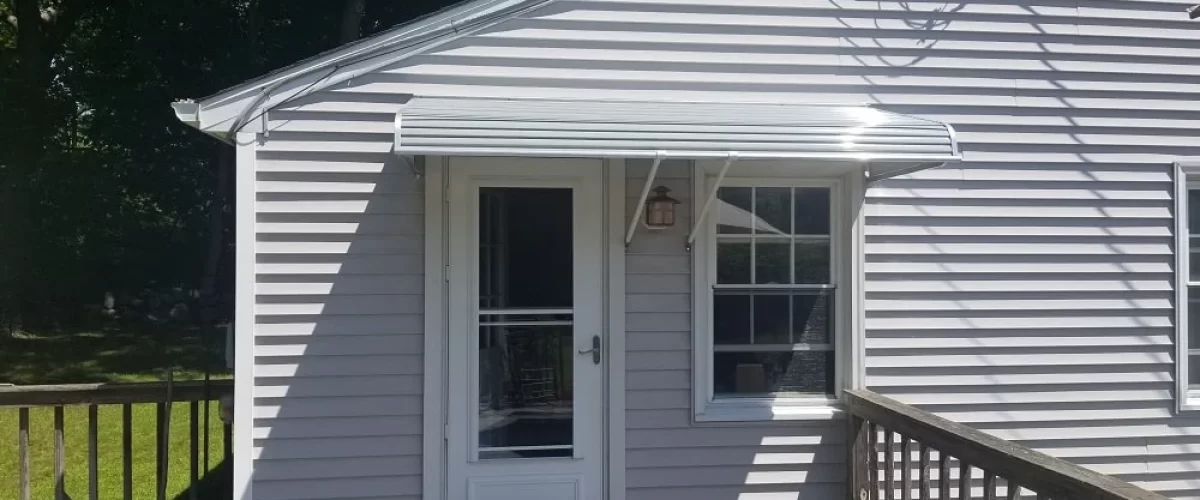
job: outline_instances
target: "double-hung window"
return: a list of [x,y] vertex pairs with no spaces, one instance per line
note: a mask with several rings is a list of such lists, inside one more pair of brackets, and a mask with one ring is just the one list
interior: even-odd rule
[[783,418],[784,414],[800,415],[829,414],[840,383],[838,345],[840,318],[839,276],[843,263],[838,223],[839,183],[742,179],[727,179],[717,191],[697,260],[697,271],[698,320],[697,420],[763,420]]
[[1177,305],[1177,324],[1179,328],[1176,336],[1177,348],[1177,372],[1179,408],[1184,409],[1200,409],[1200,158],[1179,161],[1176,165],[1177,187],[1176,231],[1177,235]]

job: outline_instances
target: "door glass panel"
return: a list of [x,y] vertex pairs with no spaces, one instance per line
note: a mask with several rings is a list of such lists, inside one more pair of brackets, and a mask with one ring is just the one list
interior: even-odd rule
[[513,308],[568,308],[572,306],[573,291],[572,212],[572,191],[564,188],[480,188],[479,210],[480,309]]
[[478,446],[480,459],[569,457],[573,455],[573,347],[573,209],[572,190],[562,188],[481,188],[479,195],[479,300],[480,308],[478,340]]

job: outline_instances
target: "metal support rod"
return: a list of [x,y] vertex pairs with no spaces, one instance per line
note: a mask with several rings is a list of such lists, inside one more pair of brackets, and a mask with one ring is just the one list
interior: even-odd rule
[[641,192],[638,203],[634,207],[635,211],[633,217],[630,222],[625,237],[625,246],[628,248],[632,239],[637,226],[643,213],[645,203],[657,174],[658,169],[666,154],[664,151],[658,151],[650,169],[644,186]]
[[738,157],[738,153],[734,152],[730,152],[728,157],[719,173],[715,183],[711,189],[709,194],[701,210],[687,239],[687,245],[689,250],[697,235],[702,224],[716,197],[718,191],[731,165],[737,161]]

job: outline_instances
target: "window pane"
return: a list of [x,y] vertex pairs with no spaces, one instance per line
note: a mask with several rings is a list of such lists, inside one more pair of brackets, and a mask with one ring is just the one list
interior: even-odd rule
[[830,344],[834,322],[832,304],[833,300],[832,291],[824,290],[811,293],[792,296],[793,310],[793,343]]
[[799,241],[795,243],[795,284],[827,284],[831,283],[830,266],[830,247],[827,241],[818,242]]
[[1200,355],[1191,355],[1189,358],[1189,363],[1188,367],[1189,375],[1188,386],[1200,386]]
[[496,458],[522,456],[523,450],[498,450],[494,453],[482,453],[489,448],[561,446],[555,450],[540,450],[538,456],[570,456],[573,437],[573,397],[571,379],[573,357],[572,326],[539,325],[535,326],[481,326],[479,340],[479,443],[482,458]]
[[719,243],[717,250],[717,282],[721,284],[750,284],[751,247],[750,243]]
[[713,340],[717,344],[750,344],[751,320],[751,296],[744,295],[716,294],[714,298],[713,308],[714,324]]
[[1200,286],[1188,286],[1188,345],[1189,349],[1200,349]]
[[[567,188],[479,188],[479,299],[481,308],[512,308],[571,307],[573,303],[573,211],[572,190]],[[530,279],[531,275],[549,279]]]
[[790,261],[789,254],[791,246],[789,242],[766,241],[758,240],[755,244],[755,284],[790,284]]
[[1188,246],[1189,256],[1189,281],[1200,281],[1200,233],[1191,233],[1189,236]]
[[718,227],[718,233],[725,234],[750,234],[750,228],[754,227],[751,200],[751,188],[745,187],[723,187],[718,189],[718,193],[716,207]]
[[743,353],[714,352],[713,382],[715,397],[727,397],[798,394],[829,394],[833,392],[833,353],[829,351],[799,351],[795,352]]
[[791,188],[755,188],[755,214],[757,218],[755,228],[759,233],[777,234],[784,235],[790,234],[792,209],[791,202]]
[[754,321],[754,344],[790,344],[789,325],[789,296],[785,294],[760,294],[753,297]]
[[830,235],[830,193],[828,188],[795,188],[795,225],[794,234],[813,235]]
[[1200,190],[1188,190],[1188,229],[1190,234],[1200,234]]

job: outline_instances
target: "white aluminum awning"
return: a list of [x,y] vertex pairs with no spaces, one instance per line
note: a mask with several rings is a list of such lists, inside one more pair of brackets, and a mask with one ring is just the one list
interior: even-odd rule
[[742,160],[779,160],[784,159],[892,163],[886,170],[915,170],[918,165],[928,167],[960,159],[952,127],[944,123],[865,107],[759,103],[669,102],[431,97],[415,96],[396,115],[395,153],[403,155],[586,157],[724,159],[734,155]]
[[802,175],[816,163],[862,168],[868,182],[937,166],[960,159],[952,127],[944,123],[865,107],[806,105],[778,103],[670,102],[475,98],[455,97],[414,97],[396,114],[394,153],[404,155],[642,158],[654,158],[624,240],[629,245],[660,164],[665,159],[725,159],[687,241],[690,246],[716,197],[717,190],[732,164],[739,161],[793,160],[798,174]]

